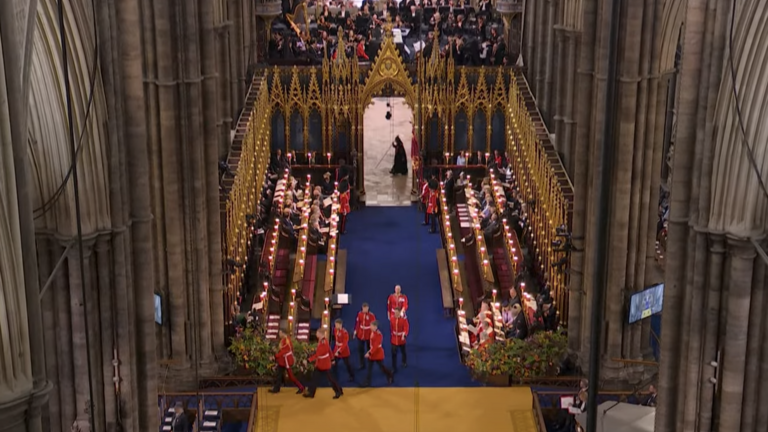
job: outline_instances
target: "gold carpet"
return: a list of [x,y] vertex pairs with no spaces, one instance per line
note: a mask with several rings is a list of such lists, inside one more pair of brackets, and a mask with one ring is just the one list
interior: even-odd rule
[[276,395],[259,390],[257,422],[253,432],[298,432],[302,431],[323,432],[422,432],[476,430],[487,427],[496,432],[536,432],[532,407],[532,395],[530,389],[525,387],[503,388],[477,388],[373,388],[365,389],[353,388],[346,390],[344,396],[338,400],[332,400],[333,392],[328,388],[319,389],[314,399],[306,399],[288,389]]

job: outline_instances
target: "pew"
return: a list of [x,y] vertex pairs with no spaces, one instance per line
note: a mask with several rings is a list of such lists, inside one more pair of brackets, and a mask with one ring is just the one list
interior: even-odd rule
[[[346,294],[345,286],[346,276],[347,254],[347,250],[343,249],[339,249],[335,261],[336,265],[335,270],[335,275],[334,294]],[[340,310],[344,305],[334,304],[332,309]]]
[[[471,302],[474,310],[479,310],[480,304],[485,296],[482,280],[480,275],[475,242],[471,242],[473,243],[464,245],[465,267],[467,274],[466,280],[469,290]],[[459,193],[457,203],[457,212],[459,221],[461,238],[466,238],[472,234],[472,219],[466,203],[463,197],[463,193]]]
[[445,316],[449,317],[453,315],[454,306],[453,291],[450,280],[450,272],[448,266],[445,249],[440,249],[436,250],[441,289],[442,301]]

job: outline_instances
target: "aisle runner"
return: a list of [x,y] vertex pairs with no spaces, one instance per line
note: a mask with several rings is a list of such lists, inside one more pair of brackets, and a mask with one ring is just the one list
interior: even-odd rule
[[[475,386],[468,371],[460,360],[455,318],[446,318],[443,314],[441,289],[435,251],[442,247],[441,236],[429,233],[427,227],[422,226],[423,213],[412,207],[384,207],[368,208],[350,213],[346,235],[342,236],[340,248],[348,250],[346,289],[353,303],[342,310],[344,325],[352,336],[356,316],[363,302],[367,302],[380,323],[380,329],[384,335],[385,365],[391,367],[390,329],[386,312],[386,300],[396,284],[400,284],[409,301],[408,315],[411,329],[407,344],[408,368],[401,368],[395,378],[395,387],[466,387]],[[374,370],[372,386],[387,386],[384,376],[380,371]],[[358,366],[356,339],[350,343],[353,365]],[[364,372],[357,372],[357,381],[362,382],[365,377]],[[346,385],[346,373],[341,371],[341,380]]]

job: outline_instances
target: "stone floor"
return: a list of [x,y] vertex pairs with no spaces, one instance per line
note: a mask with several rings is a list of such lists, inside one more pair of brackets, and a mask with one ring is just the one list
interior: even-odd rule
[[[372,103],[367,109],[364,115],[364,175],[367,206],[406,206],[411,204],[411,192],[412,186],[410,169],[408,176],[392,176],[389,172],[392,167],[394,159],[394,148],[390,147],[396,135],[404,142],[410,165],[410,146],[412,135],[412,113],[410,108],[405,102],[404,98],[374,98]],[[386,103],[391,100],[392,112],[392,119],[388,121],[385,117],[388,109]]]

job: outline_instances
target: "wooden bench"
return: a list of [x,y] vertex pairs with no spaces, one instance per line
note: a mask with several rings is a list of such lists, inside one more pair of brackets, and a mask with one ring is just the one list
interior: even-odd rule
[[273,285],[283,288],[287,286],[288,276],[288,269],[290,261],[290,254],[288,248],[278,248],[277,255],[275,263],[275,268],[273,278]]
[[445,316],[448,317],[453,316],[454,310],[453,290],[451,285],[450,276],[450,272],[448,266],[447,258],[445,249],[440,248],[436,252],[441,286],[442,302]]
[[[339,249],[336,256],[335,278],[334,291],[335,294],[342,294],[346,293],[345,288],[346,275],[347,255],[347,251],[344,249]],[[344,306],[337,304],[333,304],[333,310],[339,310]]]
[[[317,269],[317,254],[307,255],[305,259],[304,273],[302,282],[301,295],[302,301],[299,306],[306,311],[311,311],[314,303],[314,294]],[[304,304],[305,302],[309,303],[308,307]]]
[[493,248],[493,263],[497,272],[499,288],[503,292],[514,286],[515,283],[509,259],[506,250],[503,246]]

